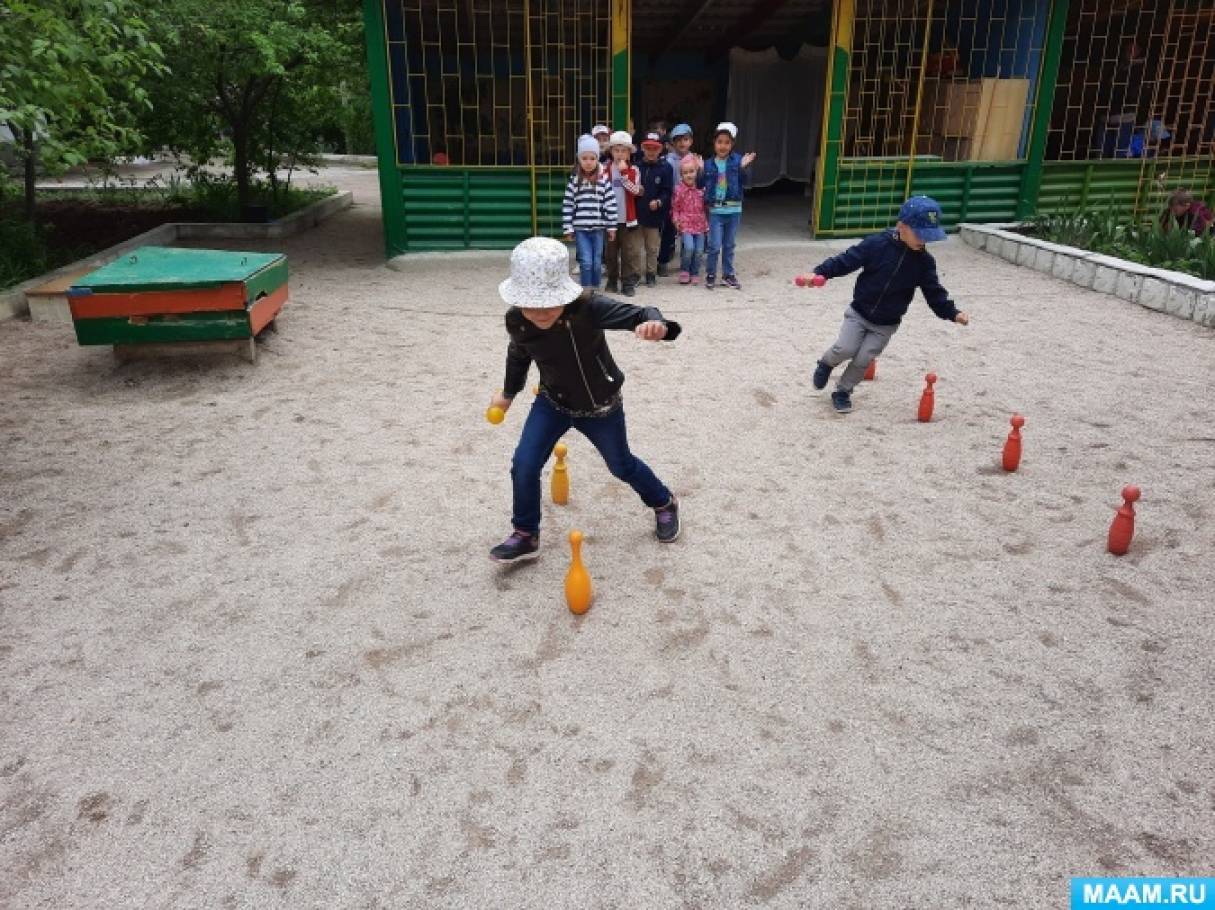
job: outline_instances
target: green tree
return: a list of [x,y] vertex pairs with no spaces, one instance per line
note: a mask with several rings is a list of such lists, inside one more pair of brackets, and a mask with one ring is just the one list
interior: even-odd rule
[[54,173],[94,158],[111,158],[138,146],[137,114],[150,103],[143,79],[165,73],[162,49],[150,39],[148,25],[135,12],[135,4],[126,0],[0,0],[0,121],[11,129],[23,167],[26,217],[32,221],[35,216],[35,186],[38,167]]
[[244,211],[251,201],[256,172],[265,171],[273,184],[279,163],[304,163],[319,147],[322,121],[333,118],[343,74],[359,64],[361,33],[354,4],[301,0],[166,0],[156,7],[157,35],[173,61],[174,78],[150,85],[154,108],[145,125],[149,141],[187,155],[198,165],[222,155],[231,161],[240,207]]

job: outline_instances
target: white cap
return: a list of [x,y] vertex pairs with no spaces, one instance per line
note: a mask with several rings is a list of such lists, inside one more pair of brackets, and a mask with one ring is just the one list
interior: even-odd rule
[[499,285],[500,296],[509,305],[524,308],[558,308],[570,303],[582,294],[582,287],[571,279],[569,253],[565,245],[554,239],[545,237],[533,237],[519,243],[512,252],[510,277]]
[[737,139],[738,129],[734,122],[724,121],[718,124],[714,132],[715,135],[723,131],[729,133],[732,139]]
[[602,134],[609,134],[611,131],[607,125],[601,124],[596,124],[592,129],[590,135],[595,136]]
[[591,135],[584,135],[579,138],[577,148],[577,153],[579,156],[585,153],[592,153],[597,156],[601,153],[598,141]]
[[627,147],[631,153],[636,150],[629,132],[621,130],[611,133],[609,140],[609,146],[612,147],[620,146]]

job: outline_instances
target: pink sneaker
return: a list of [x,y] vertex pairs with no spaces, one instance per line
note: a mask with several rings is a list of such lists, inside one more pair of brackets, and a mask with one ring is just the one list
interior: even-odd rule
[[690,274],[686,271],[681,271],[679,274],[679,283],[682,285],[686,285],[690,283],[691,279]]
[[700,284],[700,280],[699,276],[690,276],[690,283],[695,286]]

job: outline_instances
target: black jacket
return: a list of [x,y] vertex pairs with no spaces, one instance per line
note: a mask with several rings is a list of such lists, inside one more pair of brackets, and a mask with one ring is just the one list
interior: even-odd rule
[[[644,193],[636,199],[637,218],[640,225],[644,227],[661,228],[669,216],[674,183],[673,171],[665,156],[654,162],[647,162],[642,158],[636,161]],[[650,202],[656,199],[660,202],[658,210],[650,210]]]
[[530,364],[535,361],[540,374],[542,392],[559,406],[573,412],[589,413],[613,404],[620,395],[625,376],[612,358],[604,333],[605,329],[632,330],[646,321],[663,321],[667,327],[666,341],[674,340],[681,332],[680,324],[664,319],[658,308],[634,306],[593,292],[568,304],[555,324],[547,329],[541,329],[526,319],[516,307],[506,312],[505,323],[510,340],[507,353],[503,395],[513,399],[524,387]]
[[830,279],[844,276],[858,269],[863,269],[854,286],[852,308],[869,322],[880,325],[897,325],[908,310],[917,287],[921,289],[929,306],[938,317],[952,322],[958,314],[958,310],[939,281],[934,257],[925,250],[914,251],[900,241],[894,231],[884,231],[870,236],[836,256],[829,258],[815,268],[814,272]]

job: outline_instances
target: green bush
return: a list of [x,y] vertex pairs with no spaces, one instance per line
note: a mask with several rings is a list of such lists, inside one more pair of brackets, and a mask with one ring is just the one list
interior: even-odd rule
[[1200,237],[1187,230],[1176,228],[1165,231],[1158,221],[1127,224],[1114,212],[1090,212],[1081,211],[1067,214],[1040,216],[1031,220],[1025,232],[1048,241],[1126,259],[1145,265],[1187,273],[1208,280],[1215,280],[1215,237],[1210,232]]
[[0,219],[0,288],[5,288],[22,282],[50,270],[47,246],[44,236],[35,225],[19,220]]

